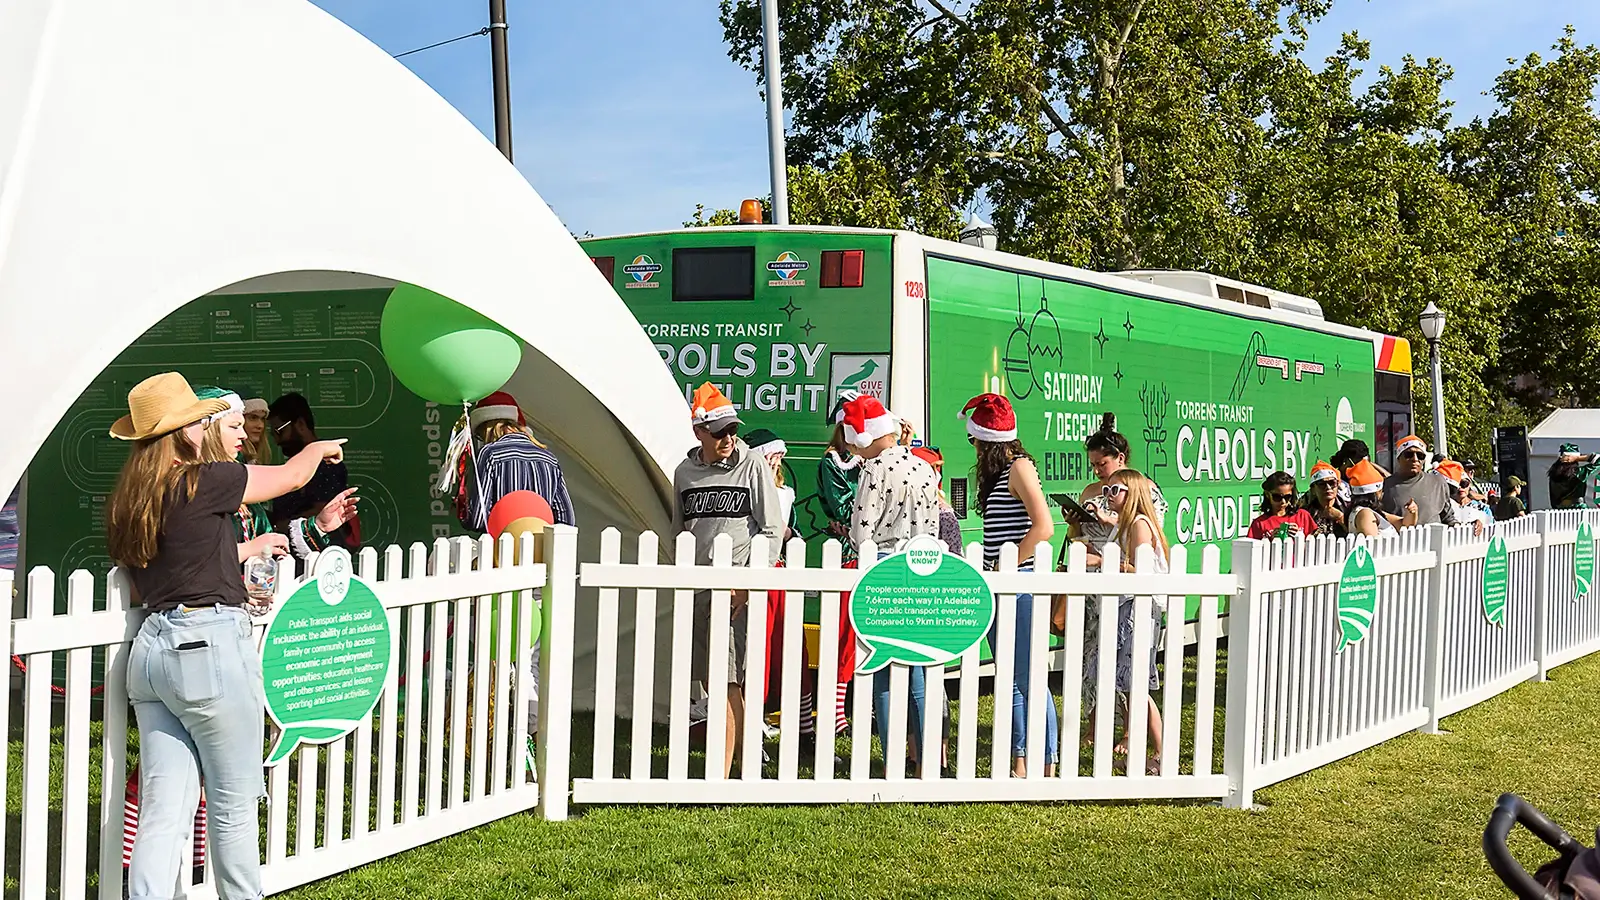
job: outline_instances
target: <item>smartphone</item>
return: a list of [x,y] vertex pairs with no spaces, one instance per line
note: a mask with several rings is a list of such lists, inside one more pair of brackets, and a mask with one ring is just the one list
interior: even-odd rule
[[1048,495],[1050,500],[1057,505],[1065,509],[1069,518],[1082,523],[1090,523],[1097,520],[1096,515],[1090,510],[1068,495],[1056,493]]

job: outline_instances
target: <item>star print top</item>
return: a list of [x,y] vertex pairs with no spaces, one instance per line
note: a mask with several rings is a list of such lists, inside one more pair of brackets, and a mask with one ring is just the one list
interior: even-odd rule
[[905,446],[895,446],[885,450],[877,457],[861,462],[859,481],[850,520],[849,539],[857,551],[868,540],[875,541],[879,552],[898,552],[910,538],[920,535],[937,536],[940,516],[939,479],[931,466],[911,454]]

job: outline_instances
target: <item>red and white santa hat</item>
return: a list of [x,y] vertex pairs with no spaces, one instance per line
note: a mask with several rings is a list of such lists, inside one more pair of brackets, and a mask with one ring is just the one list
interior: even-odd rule
[[843,404],[841,422],[847,442],[857,447],[866,448],[881,437],[899,434],[899,420],[883,406],[881,402],[871,396],[858,396]]
[[470,420],[472,428],[477,428],[488,422],[503,420],[515,421],[519,426],[526,426],[526,420],[515,398],[507,392],[497,391],[479,401],[471,411]]
[[993,393],[983,393],[969,400],[961,412],[960,417],[966,417],[967,413],[972,413],[966,424],[968,434],[975,439],[992,443],[1005,443],[1017,440],[1017,424],[1014,409],[1006,397]]

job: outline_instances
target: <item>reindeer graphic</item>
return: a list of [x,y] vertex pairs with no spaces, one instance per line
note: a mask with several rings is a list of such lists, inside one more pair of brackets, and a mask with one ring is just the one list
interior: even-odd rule
[[1139,394],[1146,424],[1142,434],[1146,444],[1146,467],[1151,471],[1167,467],[1169,463],[1166,445],[1168,433],[1164,425],[1170,405],[1170,395],[1164,382],[1158,385],[1146,381],[1141,387]]

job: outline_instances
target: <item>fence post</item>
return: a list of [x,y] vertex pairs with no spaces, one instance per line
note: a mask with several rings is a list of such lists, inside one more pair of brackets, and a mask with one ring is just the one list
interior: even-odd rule
[[1429,524],[1427,528],[1429,549],[1436,556],[1428,588],[1424,640],[1424,699],[1429,716],[1427,721],[1418,731],[1428,734],[1442,734],[1439,723],[1443,697],[1443,674],[1445,650],[1445,610],[1448,591],[1445,549],[1448,541],[1449,527],[1442,524]]
[[564,821],[567,817],[570,792],[570,769],[577,569],[577,532],[572,526],[556,525],[551,528],[547,571],[549,582],[543,594],[541,646],[540,710],[536,759],[540,815],[548,821]]
[[1259,754],[1258,680],[1261,669],[1261,638],[1263,611],[1257,575],[1265,570],[1267,544],[1245,539],[1233,542],[1232,563],[1239,582],[1237,593],[1230,607],[1230,626],[1227,674],[1227,703],[1225,715],[1224,770],[1228,785],[1224,806],[1240,809],[1250,808],[1253,799],[1254,772]]
[[[0,734],[10,736],[9,716],[12,704],[11,689],[13,678],[10,663],[12,640],[12,628],[14,573],[9,569],[0,569],[0,620],[0,660],[4,660],[7,670],[0,678]],[[10,809],[5,799],[9,798],[7,782],[7,765],[0,765],[0,806],[4,807],[0,812],[0,870],[3,870],[7,856],[6,832]],[[4,877],[3,871],[0,871],[0,880]]]
[[1540,543],[1536,558],[1535,619],[1533,646],[1534,655],[1537,666],[1535,680],[1541,682],[1548,681],[1546,658],[1548,639],[1552,576],[1551,568],[1551,538],[1554,514],[1546,509],[1533,514],[1537,517]]

